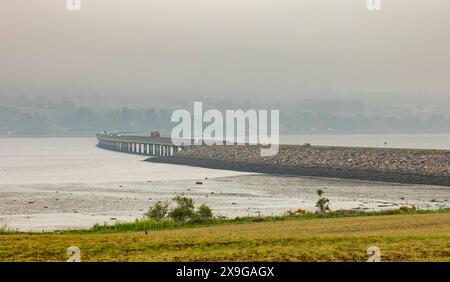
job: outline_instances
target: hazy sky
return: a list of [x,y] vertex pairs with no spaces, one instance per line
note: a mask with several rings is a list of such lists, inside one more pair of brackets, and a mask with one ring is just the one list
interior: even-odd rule
[[403,92],[414,94],[418,92],[440,95],[450,95],[450,0],[382,0],[382,12],[368,12],[365,0],[82,0],[82,12],[68,12],[64,0],[0,0],[0,92],[5,94],[56,95],[120,95],[126,97],[154,97],[164,95],[190,97],[233,97],[282,99],[287,101],[316,93]]

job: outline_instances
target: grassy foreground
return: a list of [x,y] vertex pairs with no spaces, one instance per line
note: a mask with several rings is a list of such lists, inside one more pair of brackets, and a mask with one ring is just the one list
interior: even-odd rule
[[150,230],[146,235],[143,231],[113,232],[26,234],[0,234],[0,261],[67,261],[66,248],[75,245],[81,249],[81,261],[367,261],[367,248],[374,245],[381,248],[381,261],[450,261],[450,213],[445,212],[432,213],[402,214],[325,218],[294,218],[286,220],[223,224],[192,228],[183,227],[164,230]]

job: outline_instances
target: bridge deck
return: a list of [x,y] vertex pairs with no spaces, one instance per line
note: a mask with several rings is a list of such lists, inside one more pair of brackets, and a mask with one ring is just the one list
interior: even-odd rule
[[178,151],[183,147],[173,144],[170,138],[164,137],[158,137],[144,136],[116,133],[97,133],[98,145],[99,147],[110,150],[128,153],[145,155],[156,156],[171,156]]
[[146,144],[167,145],[173,145],[171,138],[164,137],[154,138],[147,136],[131,135],[116,133],[101,133],[97,134],[97,139],[102,141],[113,142],[120,142],[137,143]]

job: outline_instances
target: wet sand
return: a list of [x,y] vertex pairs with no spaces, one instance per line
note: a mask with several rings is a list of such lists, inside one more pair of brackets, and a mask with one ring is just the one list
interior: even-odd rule
[[[6,224],[9,228],[37,232],[68,229],[88,228],[97,223],[113,224],[117,221],[130,221],[141,218],[150,205],[159,200],[169,199],[181,194],[193,197],[198,204],[203,202],[212,207],[215,214],[229,217],[253,215],[279,215],[290,209],[304,208],[310,210],[315,210],[316,190],[320,188],[325,191],[325,196],[330,198],[332,210],[343,209],[375,210],[396,208],[402,204],[415,205],[424,209],[450,208],[450,187],[346,180],[342,179],[280,176],[211,169],[179,165],[144,162],[145,156],[118,153],[97,148],[95,138],[0,138],[0,226]],[[202,181],[203,185],[195,185],[196,181]]]
[[[10,228],[25,231],[43,231],[88,228],[97,223],[113,224],[117,221],[130,221],[141,218],[150,205],[159,200],[166,200],[183,194],[194,198],[197,203],[205,203],[212,207],[215,214],[228,217],[266,215],[279,215],[290,209],[302,208],[315,211],[316,190],[320,188],[331,201],[331,209],[380,210],[397,208],[403,204],[414,205],[423,209],[450,208],[450,187],[415,185],[305,177],[294,177],[263,175],[242,175],[238,176],[201,179],[162,181],[123,182],[88,184],[23,184],[12,188],[8,185],[0,185],[0,225],[5,224]],[[195,183],[202,180],[201,185]]]

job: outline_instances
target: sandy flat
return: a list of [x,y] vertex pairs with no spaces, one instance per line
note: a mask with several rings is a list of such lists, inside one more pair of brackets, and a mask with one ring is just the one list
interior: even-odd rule
[[[159,200],[167,200],[177,195],[186,195],[194,198],[197,203],[205,203],[212,207],[215,214],[230,217],[252,215],[280,215],[288,210],[301,208],[315,211],[316,189],[323,189],[331,201],[331,209],[381,210],[397,208],[404,203],[426,209],[450,208],[450,188],[436,186],[406,185],[387,183],[301,177],[287,177],[264,175],[242,175],[240,176],[184,180],[99,183],[95,184],[42,184],[0,185],[0,224],[6,224],[10,228],[25,231],[43,231],[82,228],[88,228],[97,223],[113,224],[117,221],[132,221],[137,218],[141,218],[150,205]],[[202,185],[196,184],[196,181],[202,181]]]

